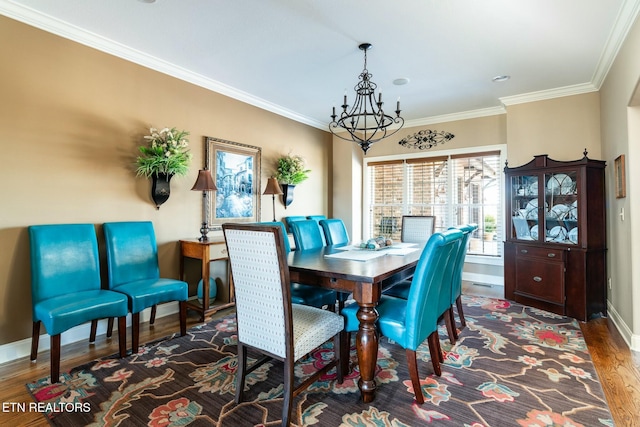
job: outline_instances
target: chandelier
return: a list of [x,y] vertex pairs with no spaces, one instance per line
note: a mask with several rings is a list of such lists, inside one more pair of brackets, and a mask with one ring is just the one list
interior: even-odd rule
[[[394,117],[385,113],[383,109],[382,93],[379,91],[377,101],[375,94],[376,85],[371,79],[372,75],[367,71],[367,50],[373,46],[368,43],[359,44],[359,49],[364,52],[364,69],[359,76],[360,82],[354,87],[356,98],[352,107],[348,111],[347,94],[344,95],[343,110],[338,117],[333,106],[332,121],[329,125],[329,129],[333,134],[341,139],[358,143],[365,154],[372,144],[396,133],[404,125],[404,120],[400,115],[400,103],[398,99]],[[349,137],[345,137],[335,131],[342,129],[348,131]],[[393,124],[399,124],[399,127],[392,130],[388,129]]]

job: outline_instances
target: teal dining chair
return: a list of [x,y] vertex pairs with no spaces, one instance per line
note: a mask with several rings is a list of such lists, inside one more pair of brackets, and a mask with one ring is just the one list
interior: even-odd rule
[[[462,240],[456,257],[456,262],[452,277],[452,290],[450,303],[452,307],[456,306],[461,325],[461,328],[466,327],[466,321],[464,317],[463,308],[461,299],[462,291],[462,275],[470,237],[472,232],[478,228],[478,224],[472,223],[451,228],[459,229],[463,234]],[[455,327],[455,319],[453,316],[453,310],[451,310],[451,320]]]
[[140,314],[144,309],[163,303],[175,301],[179,301],[180,332],[183,337],[186,333],[186,302],[188,298],[188,284],[183,281],[161,277],[158,262],[158,251],[153,224],[147,220],[138,222],[110,222],[103,225],[106,245],[108,278],[108,285],[109,289],[125,294],[128,298],[129,310],[132,314],[132,350],[134,354],[138,352],[139,344]]
[[349,236],[346,227],[344,223],[341,219],[321,219],[319,223],[323,231],[327,245],[343,245],[349,243]]
[[31,360],[36,361],[40,334],[40,325],[44,324],[46,331],[50,336],[50,370],[52,384],[59,382],[61,333],[81,324],[91,322],[91,343],[95,340],[97,320],[105,318],[118,318],[119,357],[126,357],[126,318],[128,311],[126,296],[116,292],[101,289],[99,257],[95,229],[93,224],[59,224],[57,225],[36,225],[28,227],[30,243],[32,312],[33,320]]
[[[453,311],[451,308],[451,298],[453,291],[456,268],[458,268],[458,251],[448,260],[442,271],[443,274],[450,279],[442,283],[442,287],[438,304],[437,309],[444,321],[451,344],[455,343],[458,336],[455,324]],[[408,279],[394,285],[382,293],[385,295],[405,299],[409,299],[411,288],[413,285],[413,279]],[[457,242],[458,248],[462,243],[462,234],[461,239]]]
[[[303,221],[296,221],[291,224],[296,250],[306,250],[317,249],[325,246],[325,242],[321,231],[318,224],[315,220],[305,220]],[[334,295],[338,298],[334,299],[334,306],[336,300],[338,303],[338,313],[342,310],[346,301],[348,300],[350,294],[346,292],[338,292]]]
[[[341,351],[344,347],[343,318],[335,313],[304,305],[292,304],[290,296],[290,281],[283,235],[280,227],[257,224],[228,224],[222,224],[236,295],[237,341],[237,368],[235,390],[235,402],[239,405],[244,399],[247,374],[274,358],[284,363],[282,426],[289,426],[294,397],[335,367],[338,384],[343,382]],[[305,378],[296,384],[294,363],[330,340],[333,340],[333,360],[325,360],[322,367],[311,373],[304,372]],[[263,356],[247,367],[247,353],[249,349],[252,359],[256,352]]]
[[305,220],[309,219],[305,216],[288,216],[283,218],[286,226],[289,231],[290,233],[291,231],[291,224],[296,221]]
[[[441,293],[451,289],[447,284],[451,282],[451,278],[446,273],[450,259],[455,256],[462,234],[460,230],[449,230],[442,232],[434,233],[427,242],[422,252],[413,277],[408,299],[399,298],[383,295],[376,309],[379,315],[377,327],[380,334],[387,337],[405,349],[409,372],[415,395],[416,401],[420,404],[424,403],[418,370],[416,351],[421,344],[427,339],[434,373],[440,377],[443,357],[438,334],[438,319],[442,314],[438,308],[441,303]],[[359,324],[357,313],[359,308],[357,304],[350,304],[343,309],[342,314],[345,318],[345,332],[358,332]],[[446,294],[444,299],[449,300],[449,294]]]
[[317,225],[321,232],[321,236],[325,245],[329,244],[326,240],[324,233],[320,224],[320,221],[328,218],[324,215],[309,215],[308,214],[307,219],[316,221]]
[[296,250],[307,250],[320,248],[325,246],[321,231],[318,224],[315,220],[302,220],[298,221],[295,221],[290,224],[290,229],[293,235]]
[[[307,305],[319,308],[326,306],[331,310],[335,312],[336,291],[319,287],[292,282],[290,293],[292,303]],[[264,222],[258,223],[264,225],[275,225],[281,228],[285,251],[288,255],[291,249],[284,225],[282,222],[275,221],[277,222]]]

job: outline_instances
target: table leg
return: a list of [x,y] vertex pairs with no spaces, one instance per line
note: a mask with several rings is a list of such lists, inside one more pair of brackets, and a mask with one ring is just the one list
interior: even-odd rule
[[356,346],[360,375],[358,383],[361,393],[363,402],[368,403],[373,401],[375,397],[376,384],[375,379],[375,372],[377,363],[378,345],[378,334],[376,330],[376,323],[379,315],[375,309],[375,304],[358,302],[360,307],[357,313],[357,317],[359,320],[359,329],[356,336]]

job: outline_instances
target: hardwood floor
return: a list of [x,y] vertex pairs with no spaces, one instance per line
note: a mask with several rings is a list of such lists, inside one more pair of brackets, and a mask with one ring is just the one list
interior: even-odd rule
[[[609,405],[616,426],[630,426],[639,425],[640,413],[640,354],[631,352],[615,327],[605,318],[582,323],[581,327]],[[0,400],[2,404],[0,411],[0,425],[25,426],[49,426],[44,416],[37,412],[22,412],[16,409],[21,402],[27,405],[33,401],[26,389],[25,384],[49,374],[49,352],[43,352],[38,355],[38,363],[31,363],[28,357],[0,365]],[[99,336],[93,346],[84,341],[64,346],[62,352],[61,371],[66,371],[85,362],[118,352],[117,339],[109,339]],[[145,324],[141,327],[141,342],[146,342],[161,338],[179,330],[177,316],[168,316],[156,320],[156,324],[152,326]],[[465,288],[465,293],[489,295],[500,291],[500,287],[489,289],[485,287],[475,288]],[[216,313],[214,319],[233,312],[233,307]],[[188,317],[189,328],[199,323],[195,317]]]

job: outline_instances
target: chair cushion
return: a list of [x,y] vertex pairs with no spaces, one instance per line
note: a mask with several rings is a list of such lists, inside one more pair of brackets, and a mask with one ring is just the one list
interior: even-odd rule
[[306,305],[292,304],[293,341],[294,345],[294,361],[298,360],[343,330],[344,326],[344,318],[338,314]]
[[390,288],[384,291],[382,294],[399,298],[407,299],[409,294],[412,281],[410,280],[404,280],[394,285]]
[[129,308],[132,313],[137,313],[151,306],[171,301],[186,301],[188,298],[188,283],[173,279],[160,278],[156,279],[143,280],[131,282],[119,286],[113,290],[129,296]]
[[291,283],[291,302],[294,304],[300,304],[309,305],[314,307],[321,308],[325,305],[333,305],[336,301],[336,292],[332,290],[321,288],[316,286],[306,285],[298,283]]
[[[406,328],[404,321],[406,314],[407,301],[405,299],[392,297],[383,295],[380,300],[376,309],[379,315],[377,327],[381,334],[397,342],[404,347],[405,341],[404,337]],[[357,318],[357,314],[359,307],[357,304],[350,304],[343,309],[341,313],[345,321],[345,332],[357,332],[359,328],[359,321]]]
[[48,299],[34,305],[34,321],[42,321],[49,335],[57,335],[71,328],[96,319],[126,316],[128,312],[127,297],[121,293],[105,290],[92,290],[72,293]]

